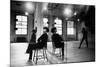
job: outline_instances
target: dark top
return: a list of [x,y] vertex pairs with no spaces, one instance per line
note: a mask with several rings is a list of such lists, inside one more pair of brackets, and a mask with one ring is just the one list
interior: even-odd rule
[[31,37],[31,38],[30,42],[35,43],[36,43],[36,36],[34,32]]
[[83,37],[87,37],[87,33],[88,33],[86,29],[84,27],[82,30]]
[[31,53],[33,49],[33,46],[36,45],[36,37],[35,33],[32,33],[32,35],[30,41],[28,45],[28,47],[26,51],[26,53]]
[[47,47],[48,36],[47,33],[43,33],[45,34],[42,34],[38,40],[38,44],[39,46],[38,47],[42,48],[43,47]]
[[45,34],[42,34],[38,40],[38,42],[44,42],[44,43],[48,41],[48,37],[47,33],[43,33]]
[[58,34],[53,34],[52,37],[52,41],[55,42],[59,42],[63,41],[62,37]]
[[61,41],[63,41],[62,37],[58,34],[53,34],[52,37],[52,42],[54,43],[55,47],[62,47],[64,44],[65,43]]

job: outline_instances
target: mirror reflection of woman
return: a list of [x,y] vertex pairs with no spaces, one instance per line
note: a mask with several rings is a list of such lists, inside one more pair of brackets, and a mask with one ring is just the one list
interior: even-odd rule
[[64,60],[64,44],[63,39],[60,35],[56,33],[57,31],[56,27],[55,27],[51,29],[51,31],[53,34],[51,38],[52,38],[52,40],[54,51],[55,53],[55,48],[61,48],[62,50],[62,60]]

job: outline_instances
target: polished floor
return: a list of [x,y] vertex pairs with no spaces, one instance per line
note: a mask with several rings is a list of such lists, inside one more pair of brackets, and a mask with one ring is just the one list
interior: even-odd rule
[[[88,61],[86,62],[91,61],[95,61],[95,50],[94,43],[90,42],[89,44],[89,48],[86,48],[86,46],[85,41],[83,44],[81,49],[78,49],[78,48],[80,41],[67,41],[69,42],[65,42],[65,46],[64,49],[65,57],[63,61],[60,57],[58,57],[54,54],[52,52],[52,45],[50,41],[48,44],[48,48],[47,52],[48,62],[46,59],[42,59],[38,61],[37,65],[52,64],[66,63],[83,62]],[[28,43],[11,43],[11,59],[10,57],[11,61],[11,67],[16,67],[29,66],[33,66],[36,64],[33,62],[29,63],[28,61],[27,63],[28,58],[28,54],[25,53],[26,49],[27,49]],[[56,52],[59,52],[59,50],[56,50]],[[41,50],[40,53],[41,55]]]

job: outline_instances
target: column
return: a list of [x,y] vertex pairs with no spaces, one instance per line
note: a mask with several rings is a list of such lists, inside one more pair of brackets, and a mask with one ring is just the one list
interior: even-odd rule
[[36,5],[35,10],[34,20],[35,18],[34,23],[35,23],[34,27],[37,27],[36,39],[37,39],[42,35],[43,31],[43,21],[42,8],[42,3],[36,3],[35,7]]
[[53,16],[51,14],[48,18],[49,26],[49,34],[48,32],[49,37],[49,41],[51,41],[51,35],[52,37],[51,29],[53,28],[54,20]]
[[63,38],[66,42],[67,38],[67,23],[65,19],[62,19],[62,32]]

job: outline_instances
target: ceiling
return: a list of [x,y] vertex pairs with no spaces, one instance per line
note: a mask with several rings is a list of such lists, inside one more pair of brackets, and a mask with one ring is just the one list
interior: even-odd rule
[[[82,15],[86,14],[89,8],[89,6],[87,5],[79,5],[71,4],[67,4],[53,3],[47,3],[48,4],[44,7],[47,7],[47,11],[44,11],[43,14],[45,16],[53,15],[54,16],[64,16],[63,12],[65,8],[70,7],[72,9],[73,13],[73,15],[76,11],[77,15],[83,14]],[[25,8],[25,3],[27,3],[27,1],[23,2],[25,1],[11,1],[11,9],[12,11],[23,12],[27,11],[26,6]],[[31,2],[34,6],[35,4],[34,8],[36,5],[36,3],[39,3],[41,2],[32,2]],[[34,14],[34,10],[33,10],[29,13]],[[41,1],[42,4],[46,4],[43,2],[42,3]]]

